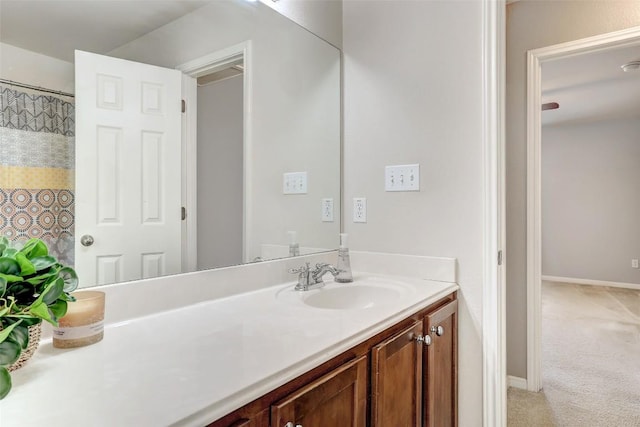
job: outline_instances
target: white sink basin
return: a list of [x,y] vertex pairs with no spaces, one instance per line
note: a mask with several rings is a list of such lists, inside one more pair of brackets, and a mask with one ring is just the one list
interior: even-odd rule
[[401,294],[397,289],[393,288],[364,285],[336,285],[336,287],[326,288],[320,289],[306,297],[301,298],[306,305],[318,308],[331,309],[361,309],[370,308],[382,304],[388,303],[399,298]]
[[307,291],[295,291],[292,286],[280,289],[276,296],[278,300],[288,303],[314,308],[340,310],[355,310],[372,308],[386,305],[396,302],[412,290],[410,286],[399,282],[376,278],[367,278],[348,283],[328,282],[325,287]]

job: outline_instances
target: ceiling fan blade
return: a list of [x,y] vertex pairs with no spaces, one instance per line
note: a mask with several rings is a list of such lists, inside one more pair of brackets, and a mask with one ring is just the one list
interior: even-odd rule
[[551,103],[546,103],[541,106],[542,111],[549,110],[557,109],[559,108],[559,104],[556,102],[549,102]]

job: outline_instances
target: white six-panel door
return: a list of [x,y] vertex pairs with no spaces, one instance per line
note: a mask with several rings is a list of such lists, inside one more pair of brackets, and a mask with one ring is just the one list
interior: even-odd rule
[[[76,102],[76,191],[75,268],[79,276],[81,287],[153,277],[181,272],[181,73],[178,71],[80,51],[75,53]],[[92,236],[94,243],[87,247],[81,243],[81,236]]]

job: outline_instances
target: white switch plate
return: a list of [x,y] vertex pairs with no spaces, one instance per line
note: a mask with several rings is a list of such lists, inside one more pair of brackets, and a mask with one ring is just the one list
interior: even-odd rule
[[419,191],[420,189],[419,164],[412,164],[408,165],[403,165],[385,166],[385,191],[391,192],[402,191]]
[[291,172],[289,173],[283,173],[283,194],[307,194],[307,172]]
[[322,201],[322,212],[321,217],[323,222],[333,222],[334,220],[334,209],[333,198],[323,198]]
[[353,198],[353,223],[367,223],[366,202],[366,198]]
[[637,259],[632,259],[632,268],[638,269],[639,267],[640,269],[639,264],[639,260]]

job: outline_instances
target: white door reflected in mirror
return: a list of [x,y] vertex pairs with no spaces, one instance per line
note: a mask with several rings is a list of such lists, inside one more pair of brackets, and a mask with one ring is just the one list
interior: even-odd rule
[[92,244],[87,245],[88,239],[76,239],[75,252],[75,268],[81,280],[80,286],[85,287],[153,277],[181,272],[181,170],[180,166],[181,148],[181,73],[178,71],[80,51],[76,51],[75,59],[77,132],[76,137],[76,233],[91,235]]

